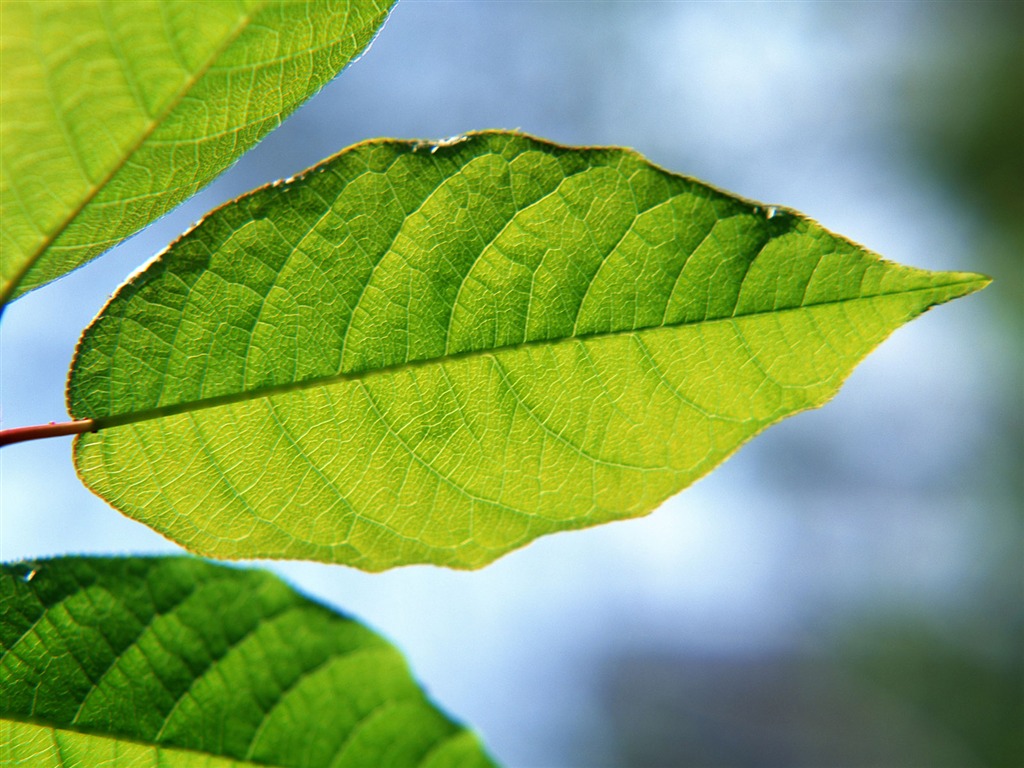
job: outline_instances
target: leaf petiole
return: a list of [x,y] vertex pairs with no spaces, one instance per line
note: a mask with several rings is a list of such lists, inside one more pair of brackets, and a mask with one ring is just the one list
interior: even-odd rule
[[60,423],[51,422],[46,424],[0,430],[0,447],[7,445],[24,441],[78,434],[97,430],[97,425],[93,419],[83,419]]

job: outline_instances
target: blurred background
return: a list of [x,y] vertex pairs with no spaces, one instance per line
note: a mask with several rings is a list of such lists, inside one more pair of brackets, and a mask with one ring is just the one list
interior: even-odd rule
[[[263,183],[295,173],[354,142],[370,137],[439,138],[483,128],[517,128],[561,143],[633,146],[656,163],[752,199],[793,207],[892,260],[925,268],[981,271],[996,278],[985,292],[940,308],[900,330],[857,369],[834,402],[770,429],[718,470],[644,519],[545,538],[475,574],[415,566],[379,575],[301,563],[270,564],[301,590],[366,621],[402,648],[419,678],[445,710],[476,728],[498,761],[522,767],[621,766],[1024,766],[1024,187],[1024,3],[903,3],[431,2],[403,0],[367,54],[205,192],[99,261],[9,307],[0,330],[0,400],[4,427],[65,419],[62,384],[78,335],[121,281],[213,206]],[[68,438],[8,447],[0,457],[0,555],[7,560],[57,555],[173,552],[176,547],[88,494],[74,476]]]

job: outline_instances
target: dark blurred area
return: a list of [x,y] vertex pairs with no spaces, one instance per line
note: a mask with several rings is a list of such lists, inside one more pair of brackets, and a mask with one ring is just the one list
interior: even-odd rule
[[1021,749],[1020,664],[985,660],[946,645],[939,638],[869,630],[859,652],[829,657],[771,655],[735,658],[645,655],[619,658],[611,665],[604,692],[610,722],[615,723],[617,754],[609,757],[609,765],[655,768],[666,766],[720,766],[724,768],[820,768],[824,766],[930,766],[936,768],[1020,765]]

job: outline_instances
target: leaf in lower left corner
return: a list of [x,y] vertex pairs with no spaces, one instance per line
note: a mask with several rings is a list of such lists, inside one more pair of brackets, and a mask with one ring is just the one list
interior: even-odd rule
[[474,734],[455,723],[433,705],[412,678],[399,651],[366,627],[302,596],[270,573],[224,567],[189,558],[75,558],[1,566],[0,575],[0,760],[3,765],[61,766],[240,766],[430,766],[493,766]]

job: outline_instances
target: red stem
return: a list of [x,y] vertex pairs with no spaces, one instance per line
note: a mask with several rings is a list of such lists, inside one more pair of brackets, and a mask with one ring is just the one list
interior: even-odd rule
[[44,438],[78,434],[92,431],[96,431],[96,425],[93,419],[84,419],[67,422],[22,427],[0,430],[0,447],[19,442]]

